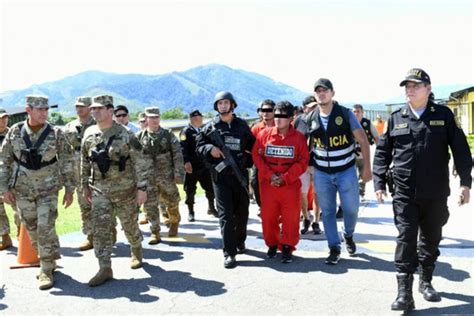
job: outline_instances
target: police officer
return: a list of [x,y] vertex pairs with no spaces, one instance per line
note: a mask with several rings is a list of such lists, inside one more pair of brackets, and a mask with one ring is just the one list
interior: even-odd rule
[[184,181],[184,190],[186,194],[185,204],[188,206],[189,215],[188,220],[193,223],[195,219],[194,206],[194,199],[196,191],[196,185],[198,181],[205,192],[205,194],[208,201],[208,214],[218,218],[218,215],[214,205],[214,195],[210,173],[206,167],[202,158],[197,156],[196,151],[196,138],[203,124],[202,114],[198,110],[194,110],[189,114],[190,122],[180,133],[180,142],[183,155],[185,172]]
[[[252,166],[251,152],[255,139],[245,121],[237,117],[233,112],[238,105],[230,92],[223,91],[216,94],[214,100],[214,108],[219,114],[204,126],[197,138],[197,152],[209,165],[216,199],[223,242],[224,262],[224,268],[234,268],[237,263],[235,257],[237,253],[243,253],[245,249],[245,242],[247,234],[247,224],[249,212],[248,179],[247,169]],[[232,166],[231,160],[235,162]],[[223,152],[228,152],[226,156]]]
[[101,95],[93,98],[93,102],[90,106],[92,115],[97,123],[86,130],[81,145],[81,183],[85,198],[92,205],[93,227],[93,247],[99,263],[99,272],[88,282],[89,286],[98,286],[113,278],[113,274],[111,266],[111,258],[113,243],[112,229],[115,225],[114,216],[119,218],[126,237],[130,244],[132,253],[131,268],[136,270],[142,266],[142,243],[143,238],[138,226],[138,207],[146,201],[148,180],[151,163],[142,153],[142,147],[133,132],[124,126],[113,121],[113,97],[108,95]]
[[[352,111],[355,115],[359,121],[367,137],[369,144],[372,145],[376,144],[378,142],[379,136],[377,131],[375,127],[370,120],[364,117],[364,112],[362,104],[355,104],[352,109]],[[365,193],[365,183],[361,179],[361,175],[364,164],[364,157],[362,154],[360,146],[357,142],[356,144],[356,164],[359,175],[359,194],[361,197],[361,199],[364,199]]]
[[395,265],[397,272],[398,296],[391,306],[392,310],[407,310],[415,308],[412,293],[413,275],[420,265],[421,270],[419,284],[419,289],[426,301],[440,301],[440,297],[431,284],[435,263],[440,253],[438,248],[442,233],[442,227],[448,220],[447,198],[450,193],[448,164],[449,160],[448,148],[451,149],[460,178],[460,204],[469,203],[472,162],[469,148],[464,133],[448,107],[438,105],[428,98],[432,89],[429,75],[421,69],[415,68],[409,71],[400,85],[405,87],[407,104],[391,114],[385,126],[385,132],[381,136],[375,152],[373,173],[376,195],[379,201],[383,201],[387,180],[386,172],[393,161],[393,177],[395,188],[393,196],[394,221],[399,232],[395,254]]
[[90,113],[90,106],[92,102],[92,97],[83,96],[76,98],[75,107],[78,118],[65,125],[64,133],[67,141],[73,154],[74,172],[76,187],[77,197],[81,213],[82,223],[82,231],[88,238],[79,246],[79,250],[83,251],[88,250],[93,248],[93,244],[92,213],[90,204],[84,199],[80,184],[80,167],[81,147],[81,143],[85,130],[89,127],[95,124],[95,122]]
[[[319,78],[314,85],[315,97],[318,103],[318,108],[309,114],[307,123],[309,127],[312,146],[311,163],[315,167],[314,186],[318,197],[322,212],[323,223],[328,242],[330,253],[325,262],[327,264],[333,265],[337,264],[340,258],[340,241],[337,229],[336,214],[336,195],[338,191],[344,210],[344,230],[343,235],[347,250],[350,255],[354,254],[356,250],[356,245],[353,239],[353,235],[357,221],[359,204],[359,199],[357,186],[358,182],[355,167],[354,145],[356,140],[360,145],[364,157],[370,157],[370,150],[366,135],[354,114],[348,109],[339,105],[333,98],[335,93],[331,81],[324,78]],[[371,180],[370,159],[365,159],[362,175],[362,180],[366,182]]]
[[53,272],[56,267],[56,259],[60,259],[59,250],[59,241],[55,228],[55,224],[57,217],[58,192],[64,185],[65,189],[63,204],[66,208],[72,203],[74,189],[72,157],[63,133],[58,127],[54,127],[47,122],[49,105],[47,96],[31,96],[26,96],[26,111],[28,115],[28,119],[12,126],[8,132],[2,145],[0,156],[0,191],[6,203],[12,204],[16,201],[17,208],[23,225],[25,225],[34,247],[37,251],[40,259],[39,289],[43,290],[51,288],[54,284]]

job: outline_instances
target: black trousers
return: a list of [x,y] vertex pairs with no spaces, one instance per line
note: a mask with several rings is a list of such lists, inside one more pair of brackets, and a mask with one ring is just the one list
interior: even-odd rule
[[395,265],[397,272],[404,273],[415,273],[419,265],[426,266],[434,266],[439,254],[439,244],[442,237],[442,228],[446,223],[449,217],[449,213],[447,205],[447,197],[442,198],[424,199],[415,199],[399,193],[395,193],[393,201],[394,221],[399,233],[397,240],[397,244],[395,254]]
[[[223,247],[224,256],[235,256],[237,252],[237,246],[244,245],[247,235],[247,225],[249,213],[249,198],[245,190],[240,184],[236,178],[232,173],[224,174],[218,174],[213,170],[212,177],[217,209],[219,217]],[[248,179],[247,172],[244,172],[245,178]]]
[[259,186],[258,174],[258,170],[255,165],[252,168],[252,170],[250,182],[251,185],[254,193],[255,200],[258,206],[261,207],[260,191]]
[[186,194],[185,204],[189,205],[193,205],[195,201],[195,196],[198,182],[204,190],[206,197],[209,201],[213,203],[214,198],[214,194],[210,172],[206,167],[201,169],[193,170],[193,173],[189,174],[190,173],[185,173],[184,180],[184,190]]

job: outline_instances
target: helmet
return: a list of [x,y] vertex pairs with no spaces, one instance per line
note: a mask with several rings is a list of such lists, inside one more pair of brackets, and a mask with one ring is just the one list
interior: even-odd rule
[[233,96],[230,92],[226,91],[221,91],[216,94],[214,98],[214,110],[217,111],[217,102],[221,100],[228,99],[234,106],[234,110],[237,106],[237,104]]

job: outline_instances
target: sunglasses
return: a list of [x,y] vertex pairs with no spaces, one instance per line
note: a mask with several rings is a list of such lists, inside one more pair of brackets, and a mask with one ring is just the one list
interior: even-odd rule
[[114,115],[119,118],[121,117],[125,117],[129,115],[127,114],[120,114],[118,115]]
[[289,119],[291,116],[287,114],[275,114],[275,118],[280,118]]
[[268,113],[273,112],[273,109],[269,108],[263,108],[259,110],[261,111],[259,112]]

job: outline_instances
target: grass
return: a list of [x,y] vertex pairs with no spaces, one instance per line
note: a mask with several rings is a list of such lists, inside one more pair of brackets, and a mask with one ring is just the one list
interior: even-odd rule
[[474,134],[469,134],[471,135],[467,135],[467,139],[471,152],[471,154],[474,154]]
[[[62,236],[61,235],[73,232],[80,231],[82,223],[81,220],[81,216],[76,194],[74,196],[74,200],[71,206],[67,210],[61,205],[64,192],[62,190],[59,195],[58,202],[58,218],[56,222],[56,228],[58,235]],[[5,204],[5,208],[9,219],[11,231],[11,236],[16,236],[17,232],[16,226],[13,219],[14,218],[13,211],[10,205]],[[204,190],[198,185],[196,196],[204,196]],[[178,185],[179,192],[182,199],[186,196],[183,190],[183,185]]]

